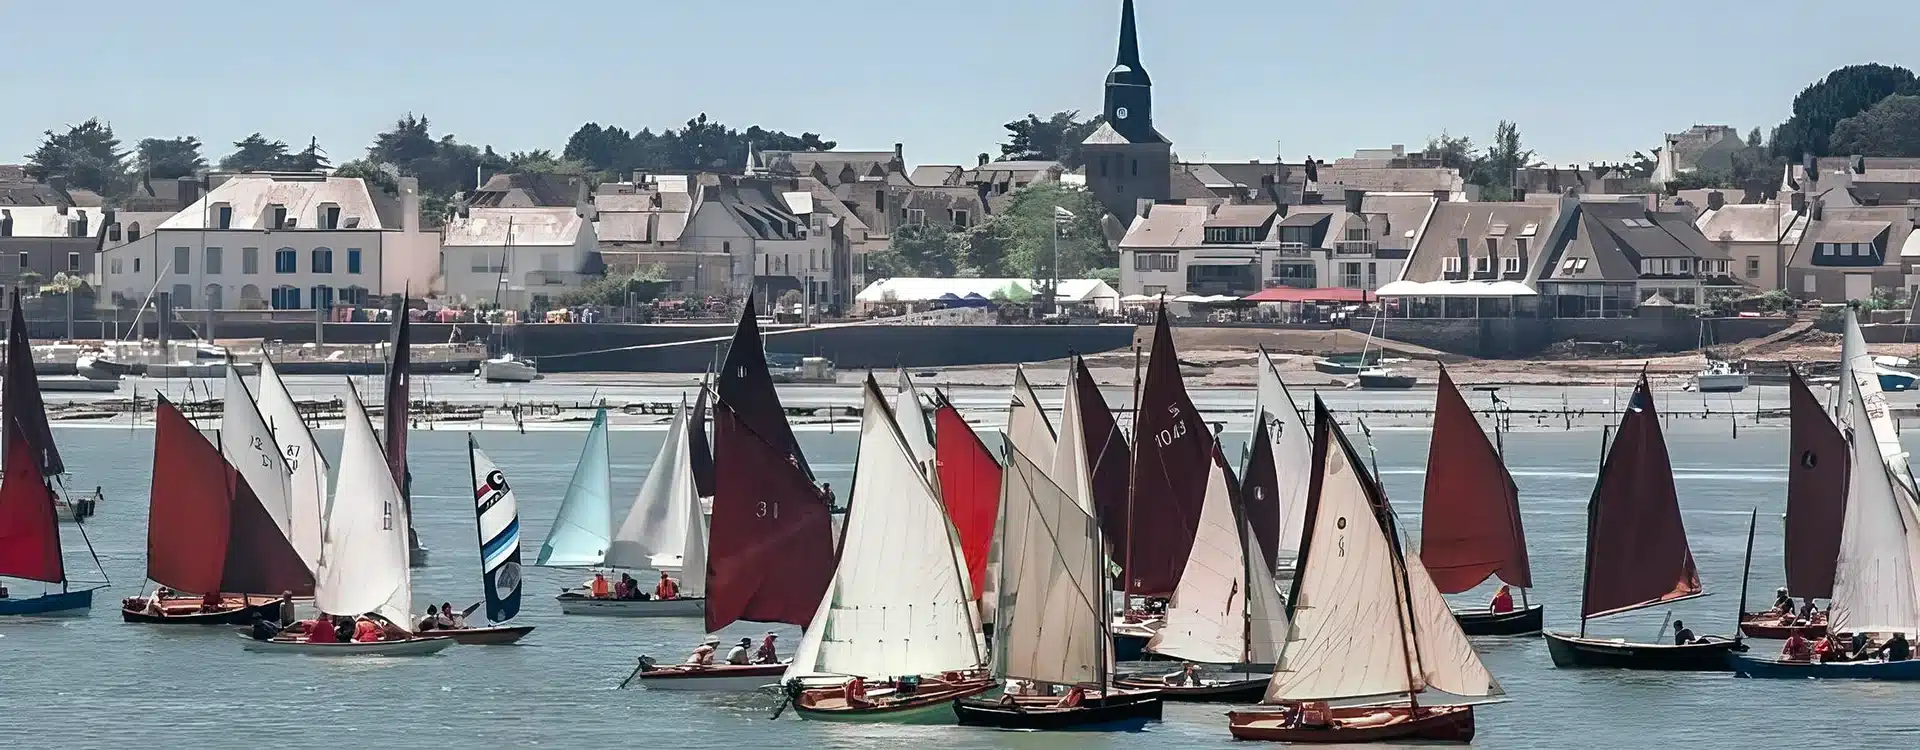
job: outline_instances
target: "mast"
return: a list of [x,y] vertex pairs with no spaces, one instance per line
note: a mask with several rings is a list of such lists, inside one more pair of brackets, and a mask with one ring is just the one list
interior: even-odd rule
[[1735,619],[1735,625],[1736,641],[1741,635],[1738,626],[1741,620],[1745,615],[1748,597],[1748,588],[1755,532],[1757,521],[1757,507],[1750,512],[1749,531],[1743,560],[1741,592]]
[[[1122,582],[1122,605],[1127,606],[1135,578],[1132,556],[1135,527],[1134,512],[1137,489],[1137,460],[1129,460],[1128,465],[1128,479],[1126,499],[1126,534],[1123,540],[1124,545],[1122,571],[1124,578]],[[1144,448],[1140,442],[1141,404],[1140,384],[1141,380],[1141,359],[1140,348],[1137,342],[1134,346],[1134,363],[1130,428],[1130,444],[1136,454]],[[1160,314],[1165,314],[1163,305]]]
[[1581,600],[1582,607],[1580,636],[1584,638],[1586,634],[1587,617],[1585,613],[1585,604],[1591,589],[1593,570],[1593,541],[1600,488],[1605,479],[1605,461],[1608,450],[1608,435],[1612,425],[1604,425],[1600,443],[1600,462],[1598,467],[1595,487],[1591,492],[1587,506],[1586,533],[1584,546],[1583,583]]

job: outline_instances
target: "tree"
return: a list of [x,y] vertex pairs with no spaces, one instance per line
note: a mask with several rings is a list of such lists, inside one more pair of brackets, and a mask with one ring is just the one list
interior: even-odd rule
[[236,172],[273,171],[282,169],[288,162],[287,144],[279,140],[268,141],[259,131],[233,143],[235,151],[219,161],[220,170]]
[[193,136],[183,136],[169,139],[149,138],[143,139],[137,144],[135,162],[137,170],[149,178],[165,180],[194,175],[198,171],[207,167],[207,162],[201,152],[202,145],[200,140]]
[[1866,64],[1843,67],[1833,71],[1821,81],[1808,86],[1794,98],[1791,117],[1775,129],[1771,146],[1772,152],[1790,159],[1798,159],[1803,152],[1821,156],[1839,153],[1832,149],[1834,131],[1841,121],[1862,113],[1890,95],[1920,93],[1920,81],[1909,69],[1877,64]]
[[286,171],[309,172],[324,171],[332,167],[326,152],[317,145],[317,138],[310,137],[309,146],[283,160],[283,167]]
[[1009,132],[1008,141],[1000,145],[1002,159],[1012,160],[1045,160],[1058,161],[1069,168],[1077,168],[1085,162],[1080,155],[1082,143],[1104,120],[1104,116],[1097,116],[1090,120],[1080,121],[1078,110],[1056,112],[1045,120],[1031,113],[1022,119],[1007,123],[1004,127]]
[[104,195],[119,195],[126,186],[126,158],[129,152],[122,150],[110,124],[103,123],[97,118],[91,118],[79,125],[68,127],[65,132],[45,131],[43,143],[28,158],[27,172],[35,178],[44,181],[51,177],[63,177],[70,187],[88,190]]
[[1895,157],[1920,157],[1920,96],[1904,95],[1892,95],[1881,100],[1865,111],[1837,123],[1831,137],[1830,152],[1837,154],[1854,154]]
[[1478,158],[1471,138],[1464,136],[1453,136],[1444,130],[1440,135],[1430,137],[1425,152],[1427,158],[1438,159],[1443,167],[1460,169],[1464,177],[1471,170],[1477,166]]
[[[1055,273],[1055,233],[1058,232],[1058,278],[1078,278],[1095,269],[1118,265],[1117,253],[1108,246],[1100,220],[1105,213],[1089,191],[1056,183],[1038,183],[1016,192],[1006,209],[986,223],[1000,225],[992,231],[1005,240],[1005,252],[998,265],[1001,272],[1011,276],[1033,279],[1051,279]],[[1056,209],[1064,210],[1067,214],[1057,214]]]
[[869,267],[884,277],[922,277],[951,278],[956,276],[966,255],[966,235],[948,230],[942,226],[906,225],[893,232],[888,246],[885,250],[869,255]]
[[511,172],[581,176],[594,171],[589,164],[570,159],[556,158],[550,150],[539,149],[528,152],[515,152],[506,157],[506,170]]
[[1478,166],[1475,183],[1483,186],[1483,197],[1488,200],[1509,200],[1513,196],[1515,172],[1533,162],[1534,152],[1523,148],[1517,125],[1510,121],[1502,120],[1497,123],[1493,143],[1487,147],[1485,155]]

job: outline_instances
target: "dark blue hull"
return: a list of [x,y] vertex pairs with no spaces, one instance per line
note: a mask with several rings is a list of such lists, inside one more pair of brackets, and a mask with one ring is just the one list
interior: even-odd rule
[[1787,662],[1743,655],[1733,655],[1731,662],[1736,677],[1771,679],[1855,679],[1893,681],[1920,681],[1920,661],[1913,660],[1896,662],[1868,661],[1828,663]]
[[1144,651],[1149,640],[1147,636],[1115,633],[1112,637],[1113,641],[1114,658],[1118,663],[1158,658]]
[[0,616],[83,616],[88,614],[92,605],[93,589],[48,594],[43,596],[23,599],[19,598],[0,599]]

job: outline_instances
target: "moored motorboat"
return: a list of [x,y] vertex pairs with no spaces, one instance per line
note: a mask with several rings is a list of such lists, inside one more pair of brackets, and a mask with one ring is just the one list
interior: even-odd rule
[[1127,731],[1141,729],[1145,724],[1162,720],[1163,704],[1160,691],[1113,690],[1103,694],[1090,694],[1070,705],[1063,705],[1061,699],[1050,697],[1029,698],[1006,696],[996,700],[972,699],[953,702],[953,712],[960,725],[1015,730],[1065,731]]
[[569,590],[557,596],[556,600],[563,614],[639,618],[678,617],[702,617],[705,612],[707,600],[703,597],[681,597],[670,599],[624,599],[603,597],[597,598],[577,590]]
[[1235,739],[1299,743],[1360,743],[1393,741],[1470,742],[1475,732],[1473,708],[1469,706],[1360,706],[1332,708],[1322,705],[1283,711],[1237,711],[1229,713],[1229,731]]
[[1359,387],[1365,390],[1405,390],[1413,388],[1417,383],[1417,375],[1403,374],[1389,368],[1377,367],[1360,371],[1356,376]]
[[1817,639],[1825,636],[1829,630],[1824,613],[1817,613],[1812,622],[1768,610],[1768,612],[1743,612],[1740,621],[1740,632],[1746,637],[1763,639],[1784,640],[1797,630],[1807,639]]
[[1540,636],[1544,629],[1543,605],[1533,605],[1506,612],[1493,612],[1489,610],[1468,611],[1454,610],[1455,617],[1464,632],[1470,636]]
[[752,691],[769,686],[778,686],[787,666],[783,664],[746,665],[719,664],[715,665],[684,665],[652,666],[647,657],[641,657],[642,665],[633,678],[649,690],[740,692]]
[[508,355],[482,360],[475,375],[486,383],[526,383],[531,382],[539,377],[537,366],[532,360]]
[[276,653],[328,657],[372,656],[396,657],[432,655],[456,644],[454,639],[441,635],[433,635],[394,640],[313,643],[302,640],[282,639],[257,640],[246,636],[241,636],[245,641],[244,650],[259,653]]
[[1692,385],[1695,391],[1702,393],[1737,393],[1743,391],[1749,383],[1749,377],[1747,373],[1736,369],[1732,363],[1718,360],[1709,360],[1706,366],[1694,376]]
[[1736,677],[1766,679],[1853,679],[1895,681],[1920,681],[1920,660],[1888,661],[1876,659],[1840,662],[1796,661],[1737,654],[1731,657],[1731,667]]

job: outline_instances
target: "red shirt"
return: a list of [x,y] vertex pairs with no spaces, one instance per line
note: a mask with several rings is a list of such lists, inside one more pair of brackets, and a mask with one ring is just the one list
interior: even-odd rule
[[355,625],[354,640],[358,642],[371,642],[381,640],[382,628],[376,623],[370,620],[362,619]]
[[209,609],[215,609],[222,605],[223,601],[223,597],[217,592],[205,594],[201,602],[201,607]]
[[656,586],[655,597],[659,599],[673,599],[678,597],[678,588],[676,583],[670,578],[663,577]]
[[1513,611],[1514,607],[1513,599],[1510,593],[1504,591],[1496,594],[1491,603],[1491,611],[1497,613],[1505,613]]
[[336,631],[333,623],[325,619],[317,619],[306,622],[307,643],[337,643]]

